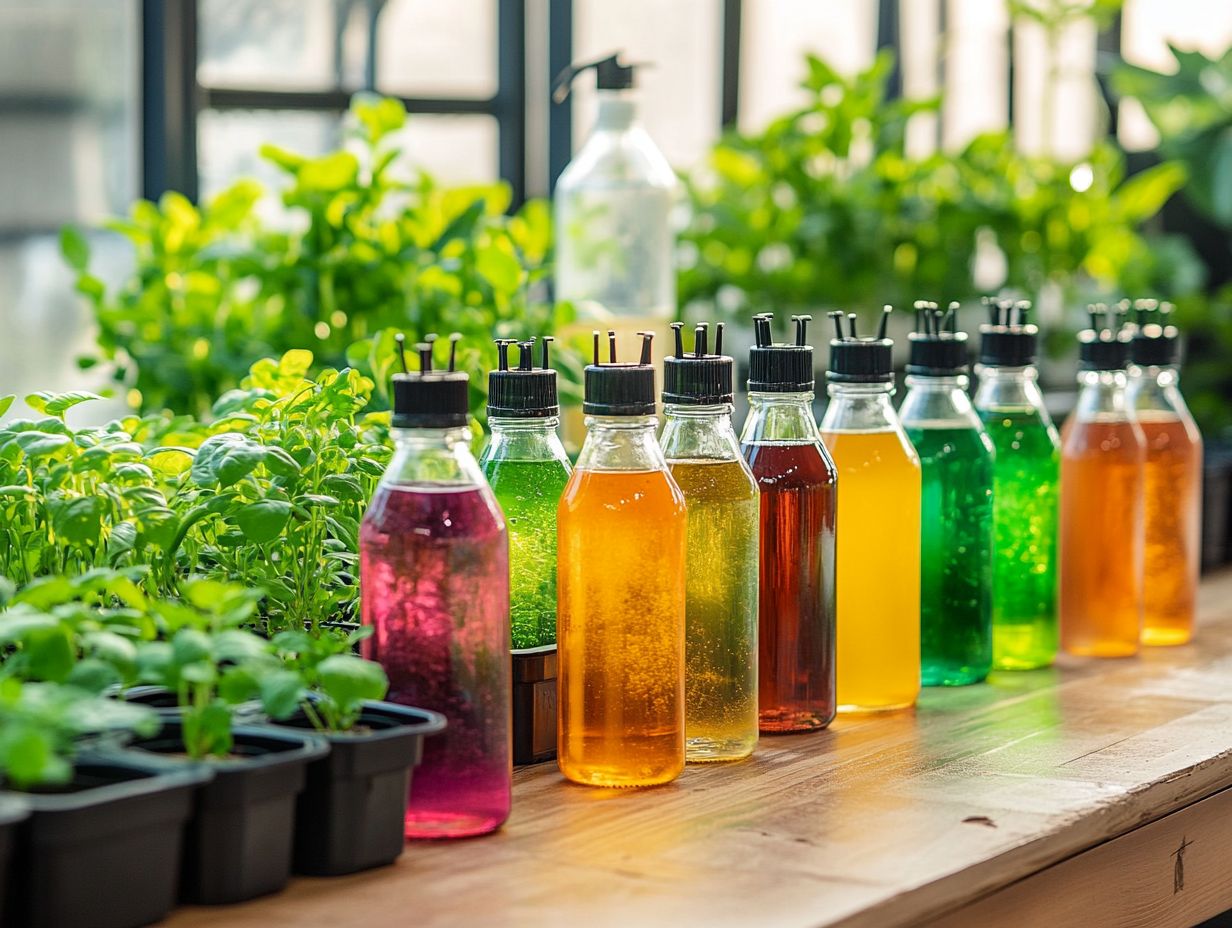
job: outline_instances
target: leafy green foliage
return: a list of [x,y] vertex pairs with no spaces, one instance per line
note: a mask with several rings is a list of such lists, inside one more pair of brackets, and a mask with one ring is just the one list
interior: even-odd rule
[[121,731],[132,731],[149,736],[158,730],[156,714],[147,707],[131,705],[72,686],[22,681],[16,677],[0,675],[0,780],[19,788],[63,784],[71,779],[77,739],[84,735]]
[[938,101],[886,101],[886,85],[894,60],[883,51],[868,70],[847,79],[815,56],[808,56],[804,88],[810,95],[808,104],[777,119],[758,134],[729,133],[712,152],[708,172],[687,179],[695,216],[684,236],[686,259],[679,279],[682,302],[700,300],[743,313],[753,308],[783,312],[814,307],[873,308],[885,302],[908,303],[925,293],[966,300],[979,294],[972,272],[981,237],[991,235],[1007,260],[1004,286],[1033,294],[1048,282],[1071,288],[1079,277],[1137,292],[1172,292],[1165,279],[1170,271],[1137,230],[1185,180],[1184,170],[1170,163],[1126,180],[1122,154],[1105,142],[1079,165],[1019,154],[1009,133],[984,133],[958,152],[911,158],[904,148],[907,121],[913,114],[935,109]]
[[266,709],[276,718],[285,718],[300,709],[318,730],[335,732],[349,730],[356,724],[365,701],[382,699],[388,690],[389,680],[380,665],[352,654],[356,645],[373,630],[369,627],[362,627],[348,634],[327,630],[314,634],[298,631],[281,632],[273,638],[273,644],[284,660],[286,669],[267,678],[262,689]]
[[1218,57],[1209,57],[1198,51],[1186,51],[1170,44],[1169,48],[1176,63],[1175,73],[1162,73],[1124,63],[1112,73],[1112,87],[1121,96],[1138,100],[1160,136],[1159,150],[1163,156],[1183,164],[1190,177],[1183,194],[1198,209],[1214,222],[1227,229],[1232,229],[1232,47]]
[[204,417],[217,397],[238,385],[255,359],[306,348],[323,367],[343,367],[353,344],[351,364],[384,381],[386,372],[366,367],[376,337],[385,330],[404,331],[412,342],[429,333],[461,332],[465,339],[459,362],[471,373],[473,408],[481,415],[487,368],[496,360],[491,338],[548,334],[556,323],[552,309],[535,296],[549,272],[551,229],[548,205],[534,200],[509,217],[510,192],[504,184],[444,188],[423,171],[400,176],[397,137],[407,118],[401,103],[387,99],[357,99],[351,110],[352,146],[314,159],[265,145],[261,155],[286,175],[284,228],[261,221],[257,209],[265,193],[254,181],[240,181],[198,208],[174,192],[155,203],[137,200],[128,217],[108,224],[131,241],[135,252],[134,272],[115,290],[88,272],[88,246],[80,233],[67,228],[60,239],[64,258],[77,273],[77,289],[90,301],[99,327],[99,357],[115,364],[116,379],[135,388],[129,397],[144,411],[172,410]]

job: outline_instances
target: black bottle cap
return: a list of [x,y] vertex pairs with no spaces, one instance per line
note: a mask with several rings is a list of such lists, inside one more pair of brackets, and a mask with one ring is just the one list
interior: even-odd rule
[[959,304],[953,301],[944,313],[934,303],[918,302],[914,304],[917,330],[909,334],[909,362],[906,368],[907,374],[939,377],[963,375],[968,370],[967,333],[959,331],[957,315]]
[[1038,350],[1038,327],[1027,322],[1027,315],[1032,306],[1028,301],[993,300],[986,297],[983,302],[989,312],[989,322],[980,326],[981,343],[978,361],[981,365],[1007,367],[1025,367],[1035,364]]
[[448,368],[444,371],[432,371],[432,349],[436,339],[435,335],[426,336],[425,341],[414,346],[420,358],[420,372],[411,372],[407,366],[402,335],[396,337],[403,371],[393,375],[393,411],[390,424],[394,428],[449,428],[467,425],[469,408],[468,393],[469,378],[465,372],[455,371],[457,343],[461,337],[457,332],[450,336],[450,350]]
[[887,305],[883,309],[876,337],[860,337],[857,333],[855,313],[848,314],[849,328],[845,335],[842,327],[843,313],[835,311],[828,314],[835,322],[836,336],[830,343],[830,364],[826,379],[835,383],[882,383],[893,382],[892,341],[886,335],[888,319],[893,308]]
[[1120,308],[1108,308],[1103,304],[1094,304],[1088,307],[1091,323],[1091,328],[1080,331],[1078,337],[1080,348],[1080,370],[1108,371],[1123,370],[1128,365],[1130,345],[1130,331],[1123,325]]
[[1180,358],[1179,330],[1168,322],[1173,308],[1171,304],[1150,300],[1136,300],[1133,305],[1137,322],[1130,342],[1130,359],[1134,364],[1145,367],[1178,365]]
[[772,338],[773,313],[763,313],[754,316],[755,345],[749,351],[750,372],[747,387],[750,392],[806,392],[814,390],[813,347],[807,344],[807,325],[812,316],[796,315],[791,317],[795,330],[795,344],[774,344]]
[[600,363],[600,332],[595,330],[593,363],[585,368],[583,413],[587,415],[612,416],[639,416],[655,414],[655,372],[651,360],[652,332],[638,332],[642,340],[641,357],[639,363],[616,363],[616,333],[609,330],[609,363]]
[[600,90],[624,90],[632,88],[635,83],[635,73],[637,65],[624,64],[619,61],[619,52],[590,62],[569,65],[558,74],[553,83],[552,96],[555,103],[563,103],[569,95],[574,80],[585,71],[593,69],[596,74],[596,87]]
[[693,405],[707,405],[728,404],[733,402],[733,359],[722,354],[723,323],[716,323],[715,354],[708,354],[708,323],[700,323],[695,330],[694,352],[686,356],[683,346],[682,329],[684,323],[676,322],[671,325],[675,338],[675,355],[664,358],[664,388],[662,397],[664,404]]
[[[534,339],[519,341],[511,339],[497,339],[498,353],[498,369],[490,372],[487,411],[489,417],[524,418],[544,418],[557,416],[559,412],[556,371],[549,366],[549,346],[553,339],[546,335],[541,341],[541,363],[539,369],[533,366]],[[517,368],[510,368],[508,356],[510,345],[518,345],[519,352]]]

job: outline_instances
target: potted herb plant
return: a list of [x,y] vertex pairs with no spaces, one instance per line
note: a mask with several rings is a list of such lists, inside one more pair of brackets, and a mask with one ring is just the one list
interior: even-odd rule
[[446,722],[440,714],[379,701],[385,695],[389,682],[381,666],[351,653],[356,644],[373,630],[364,627],[347,634],[337,630],[323,629],[316,634],[291,630],[277,635],[272,642],[286,664],[281,672],[267,676],[263,686],[264,706],[286,726],[314,730],[330,741],[331,753],[308,767],[306,789],[300,794],[295,837],[295,871],[311,875],[338,875],[393,863],[404,846],[404,821],[414,767],[420,762],[423,739],[444,730]]
[[180,709],[179,718],[166,717],[160,734],[134,743],[142,751],[193,761],[215,774],[198,792],[186,839],[181,894],[183,901],[211,904],[233,903],[280,890],[290,877],[296,798],[304,786],[306,765],[328,753],[328,743],[308,733],[234,724],[236,708],[259,694],[264,676],[278,668],[269,641],[248,630],[260,595],[257,591],[209,580],[197,580],[184,583],[185,602],[153,602],[150,609],[160,627],[160,639],[137,644],[137,678],[175,692]]
[[[133,928],[161,919],[175,906],[184,832],[197,787],[210,777],[209,769],[182,765],[176,769],[118,753],[77,753],[76,739],[88,734],[130,729],[148,734],[158,725],[152,711],[95,694],[78,687],[46,682],[23,682],[15,676],[0,677],[0,776],[6,789],[20,791],[30,815],[16,830],[11,883],[0,914],[0,923],[31,928]],[[0,836],[14,815],[0,798]]]

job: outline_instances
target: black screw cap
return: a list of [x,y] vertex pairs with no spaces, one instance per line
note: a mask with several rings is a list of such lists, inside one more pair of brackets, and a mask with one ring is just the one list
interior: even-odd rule
[[848,331],[844,334],[843,323],[843,313],[835,311],[828,314],[835,324],[836,337],[830,341],[830,361],[827,379],[833,383],[884,383],[893,382],[892,341],[886,335],[888,319],[893,307],[887,305],[883,309],[876,337],[860,337],[857,332],[857,319],[854,313],[848,315]]
[[981,343],[978,361],[981,365],[1003,367],[1024,367],[1034,365],[1038,354],[1038,327],[1027,322],[1027,315],[1032,305],[1026,301],[993,300],[986,297],[983,302],[989,313],[989,322],[980,326]]
[[639,332],[643,343],[639,363],[617,363],[615,333],[609,330],[609,363],[602,364],[599,357],[600,333],[595,330],[593,363],[585,368],[583,413],[587,415],[610,416],[639,416],[655,414],[655,372],[651,360],[652,332]]
[[684,323],[676,322],[671,325],[675,338],[675,354],[664,358],[664,388],[662,399],[665,404],[688,405],[706,405],[729,404],[734,399],[733,382],[734,360],[722,354],[723,323],[716,323],[715,354],[708,354],[708,323],[699,323],[695,329],[694,349],[692,354],[686,354],[683,347],[682,329]]
[[406,362],[403,335],[396,337],[403,372],[393,374],[393,411],[390,424],[394,428],[450,428],[468,425],[469,401],[468,393],[469,379],[467,373],[456,370],[456,348],[461,335],[455,332],[450,338],[450,350],[448,366],[444,371],[433,371],[432,350],[437,337],[430,334],[414,347],[420,358],[420,371],[411,373]]
[[959,304],[954,301],[944,313],[933,303],[920,301],[914,304],[916,315],[917,330],[909,334],[909,362],[905,371],[912,375],[941,377],[962,375],[968,371],[967,333],[959,331],[957,315]]
[[[519,341],[511,339],[497,339],[498,353],[498,369],[490,372],[487,411],[489,417],[508,418],[549,418],[559,414],[556,371],[550,367],[549,350],[552,337],[544,336],[541,341],[541,362],[538,368],[534,367],[533,356],[534,339]],[[519,350],[518,363],[514,369],[509,366],[509,348],[516,344]]]
[[774,344],[772,337],[773,313],[762,313],[753,317],[755,342],[749,354],[750,372],[747,388],[751,392],[808,392],[814,390],[813,347],[807,344],[807,325],[812,316],[800,315],[791,317],[795,330],[795,344]]

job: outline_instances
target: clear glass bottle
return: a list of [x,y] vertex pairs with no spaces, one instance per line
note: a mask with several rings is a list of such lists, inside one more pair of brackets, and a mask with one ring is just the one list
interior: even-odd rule
[[1060,438],[1047,411],[1034,365],[1039,331],[1025,320],[1029,304],[989,303],[990,323],[982,325],[977,388],[973,403],[996,452],[994,476],[993,667],[999,670],[1028,670],[1051,665],[1058,647],[1057,600],[1057,570],[1060,463]]
[[717,328],[715,355],[707,354],[707,326],[698,326],[693,355],[684,355],[679,323],[675,323],[676,355],[665,359],[664,394],[665,428],[660,442],[674,479],[684,496],[687,515],[685,718],[687,761],[699,762],[738,760],[752,753],[758,738],[757,649],[758,613],[758,487],[741,454],[732,423],[733,360],[722,355],[722,323]]
[[983,680],[990,670],[992,657],[991,605],[994,449],[966,393],[966,333],[957,332],[956,305],[943,317],[933,304],[917,305],[921,328],[911,334],[906,395],[898,413],[921,464],[921,675],[923,686],[972,684]]
[[686,512],[683,496],[673,480],[656,436],[654,377],[647,337],[641,364],[598,364],[596,335],[596,363],[586,368],[587,435],[574,472],[562,496],[558,516],[558,707],[558,766],[568,779],[583,784],[608,787],[650,786],[676,779],[685,763],[684,697]]
[[1176,645],[1188,642],[1193,636],[1200,562],[1203,439],[1179,389],[1179,332],[1167,322],[1172,307],[1151,300],[1137,302],[1139,324],[1131,339],[1128,397],[1144,436],[1146,451],[1144,479],[1144,607],[1142,643],[1146,645]]
[[770,734],[816,731],[827,727],[836,713],[836,558],[837,494],[834,464],[821,442],[813,412],[813,350],[806,342],[807,317],[796,317],[795,344],[773,344],[770,314],[755,316],[756,345],[750,350],[749,411],[741,435],[741,450],[758,485],[760,505],[759,656],[758,680],[760,731]]
[[375,631],[362,645],[366,656],[382,664],[390,680],[389,700],[442,712],[449,722],[446,732],[427,740],[407,809],[405,831],[408,838],[466,837],[492,832],[508,818],[511,801],[511,781],[508,540],[503,515],[470,450],[466,373],[432,371],[429,345],[420,345],[421,373],[394,375],[393,458],[365,514],[360,533],[361,606],[363,622]]
[[828,391],[830,398],[821,426],[821,436],[837,467],[840,525],[837,544],[838,606],[837,686],[839,711],[880,711],[914,706],[920,690],[920,529],[921,481],[920,462],[891,403],[893,393],[892,342],[884,336],[888,306],[877,338],[856,338],[852,315],[850,334],[843,336],[840,313],[833,313],[839,337],[831,341]]
[[505,516],[510,540],[510,597],[512,646],[515,650],[550,646],[556,642],[557,506],[572,469],[556,429],[559,425],[555,371],[549,367],[548,346],[552,339],[542,339],[542,365],[538,368],[531,367],[532,342],[521,342],[518,366],[510,370],[508,359],[509,340],[498,340],[499,365],[489,376],[488,426],[491,434],[478,462]]
[[1138,652],[1143,615],[1143,494],[1146,451],[1144,438],[1126,396],[1128,337],[1115,322],[1105,327],[1097,310],[1091,328],[1080,333],[1081,363],[1078,403],[1062,428],[1062,454],[1060,520],[1060,614],[1062,649],[1077,656],[1126,657]]

